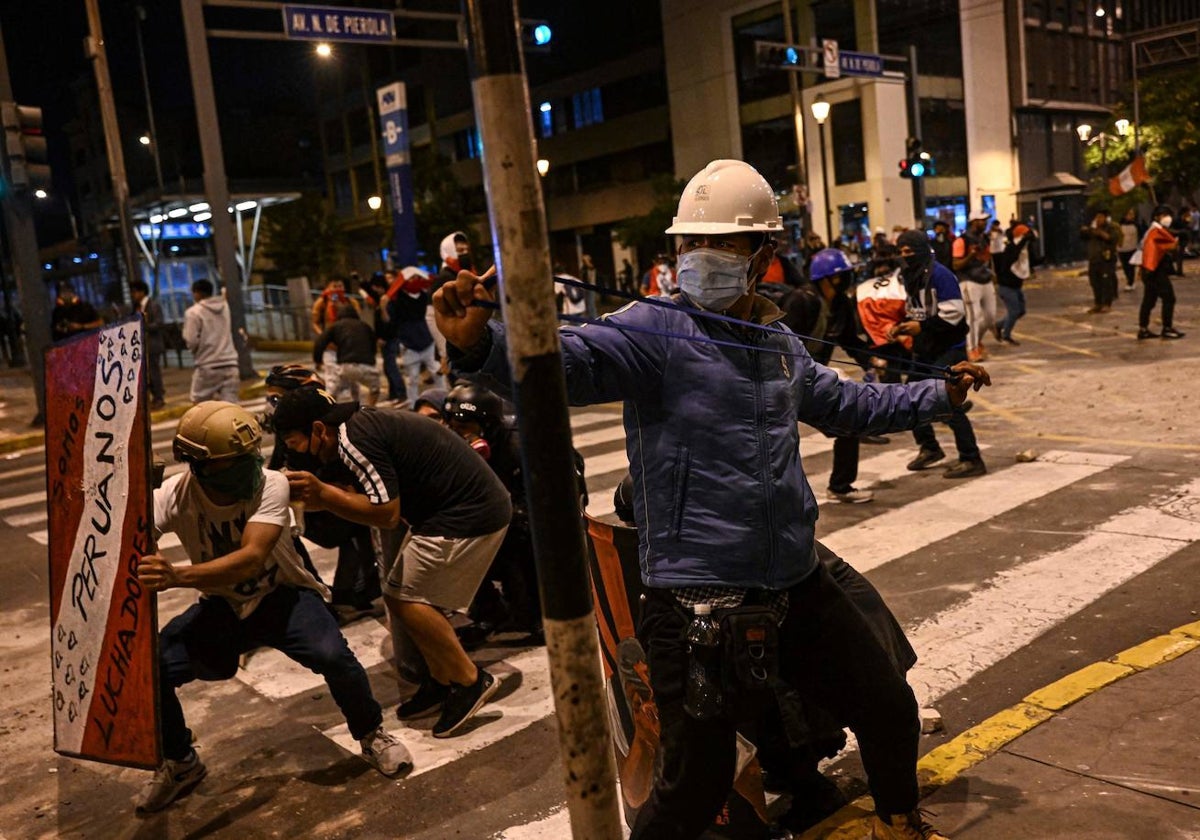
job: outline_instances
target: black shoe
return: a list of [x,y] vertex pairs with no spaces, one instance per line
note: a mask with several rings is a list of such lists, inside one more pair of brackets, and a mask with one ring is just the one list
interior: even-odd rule
[[416,692],[407,700],[398,705],[397,716],[400,720],[407,720],[417,718],[439,709],[443,704],[450,691],[450,686],[438,683],[432,679],[421,683]]
[[864,444],[875,445],[886,445],[890,443],[890,439],[886,436],[880,435],[864,435],[860,437],[860,442]]
[[993,328],[995,336],[998,341],[1003,341],[1002,331],[1000,326],[998,325]]
[[954,479],[972,477],[986,474],[987,470],[983,461],[979,458],[971,460],[958,460],[944,471],[943,478]]
[[1020,342],[1014,339],[1010,336],[1002,337],[1002,341],[1008,344],[1015,346],[1019,346]]
[[478,674],[476,681],[468,686],[452,684],[443,703],[441,716],[432,729],[432,736],[439,738],[446,738],[452,735],[468,722],[499,688],[499,682],[489,673],[481,668],[477,668]]
[[943,451],[939,449],[934,450],[922,448],[914,459],[907,464],[907,469],[913,471],[923,470],[944,459],[945,455]]
[[792,803],[788,811],[783,814],[778,821],[781,826],[798,835],[840,809],[849,800],[835,784],[814,769],[801,778],[793,780],[790,789],[792,796]]
[[464,650],[473,651],[485,645],[496,631],[496,626],[488,622],[477,622],[462,627],[456,628],[455,632]]
[[1170,340],[1183,338],[1185,334],[1171,327],[1165,327],[1163,328],[1160,338]]
[[1146,328],[1140,328],[1137,334],[1137,340],[1142,340],[1159,337],[1158,334]]

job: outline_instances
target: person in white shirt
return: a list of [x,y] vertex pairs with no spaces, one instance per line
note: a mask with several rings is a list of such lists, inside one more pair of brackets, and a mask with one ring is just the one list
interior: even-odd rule
[[147,554],[138,561],[138,580],[153,592],[187,587],[201,592],[200,599],[161,630],[159,648],[160,707],[164,762],[135,801],[138,812],[157,812],[193,790],[208,772],[193,747],[176,690],[192,680],[225,680],[235,675],[241,653],[269,645],[324,678],[367,762],[388,777],[412,768],[412,757],[402,743],[384,729],[381,707],[373,696],[367,674],[348,645],[326,603],[327,588],[305,568],[293,544],[288,480],[281,472],[263,469],[259,423],[239,405],[211,400],[193,407],[181,418],[173,445],[175,458],[188,464],[190,469],[169,478],[154,494],[154,524],[157,534],[175,532],[191,563],[177,566],[161,554]]

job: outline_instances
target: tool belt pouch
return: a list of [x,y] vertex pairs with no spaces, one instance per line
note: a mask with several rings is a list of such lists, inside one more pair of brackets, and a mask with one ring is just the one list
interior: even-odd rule
[[743,606],[735,608],[717,611],[717,618],[721,627],[724,647],[724,676],[727,693],[746,699],[752,699],[773,690],[779,674],[779,632],[774,615],[769,609],[761,606]]

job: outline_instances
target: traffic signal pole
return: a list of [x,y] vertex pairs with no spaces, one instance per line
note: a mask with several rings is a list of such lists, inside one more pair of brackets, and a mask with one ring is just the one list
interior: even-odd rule
[[[907,87],[909,96],[910,124],[912,136],[920,140],[922,131],[921,124],[918,82],[917,48],[910,44],[907,49],[908,71]],[[924,229],[926,216],[925,177],[912,178],[913,205],[916,228]]]
[[544,204],[536,166],[536,152],[514,0],[462,0],[476,120],[482,136],[484,180],[497,264],[522,445],[521,450],[531,523],[572,836],[577,840],[618,840],[622,835],[616,788],[616,773],[581,519],[554,297]]
[[[37,412],[31,423],[34,427],[43,425],[45,409],[44,368],[44,352],[51,344],[49,307],[47,290],[41,279],[39,257],[33,218],[33,201],[29,190],[11,188],[4,191],[0,198],[8,239],[12,270],[19,294],[25,334],[25,349],[37,402]],[[0,101],[13,101],[14,97],[9,74],[2,30],[0,30]]]

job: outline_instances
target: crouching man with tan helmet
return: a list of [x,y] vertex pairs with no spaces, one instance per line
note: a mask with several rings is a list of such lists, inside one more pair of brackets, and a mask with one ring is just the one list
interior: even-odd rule
[[382,712],[371,691],[368,678],[325,605],[328,590],[304,568],[290,538],[289,486],[282,472],[262,470],[261,430],[256,420],[241,407],[222,401],[199,402],[182,417],[173,444],[175,458],[188,464],[189,470],[168,478],[154,493],[154,524],[157,533],[175,532],[191,564],[176,566],[160,554],[145,555],[138,564],[138,579],[154,592],[183,586],[201,591],[200,600],[165,626],[160,635],[160,699],[164,762],[136,800],[138,812],[158,811],[195,788],[207,773],[194,748],[175,689],[194,680],[225,680],[235,675],[240,654],[260,646],[270,646],[324,677],[360,748],[364,759],[386,776],[395,776],[413,766],[408,749],[382,727]]

